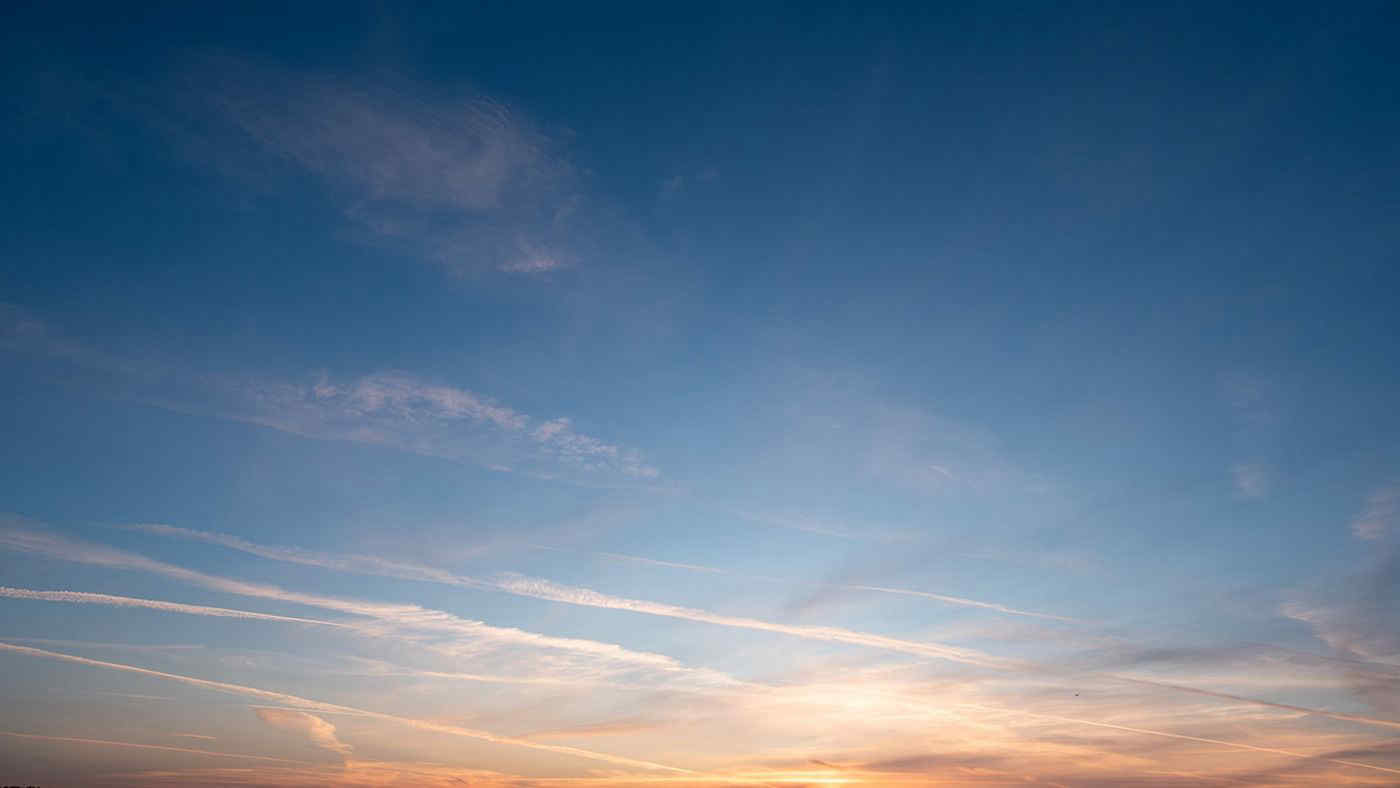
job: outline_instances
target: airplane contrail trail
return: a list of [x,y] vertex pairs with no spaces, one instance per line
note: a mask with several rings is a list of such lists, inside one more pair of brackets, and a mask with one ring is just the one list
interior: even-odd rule
[[425,730],[572,756],[630,767],[690,774],[695,772],[683,768],[562,745],[551,745],[489,732],[356,708],[248,686],[197,678],[128,665],[0,642],[0,650],[36,657],[149,676],[222,692],[262,698],[293,706],[330,713],[345,713],[402,724]]
[[35,740],[102,745],[196,754],[219,757],[246,759],[307,765],[317,765],[315,762],[249,754],[223,752],[199,749],[109,740],[45,735],[6,731],[0,731],[0,736],[5,736]]
[[86,604],[94,604],[151,609],[167,612],[217,617],[351,628],[345,624],[335,622],[200,605],[196,605],[107,594],[61,590],[46,591],[0,586],[0,597],[16,599]]

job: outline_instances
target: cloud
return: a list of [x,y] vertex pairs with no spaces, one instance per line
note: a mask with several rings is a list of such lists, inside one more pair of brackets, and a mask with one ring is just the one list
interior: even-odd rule
[[1004,614],[1070,622],[1080,620],[1070,617],[1022,610],[999,604],[940,594],[913,590],[863,585],[850,585],[843,588],[891,594],[927,598],[955,605],[973,607],[990,610]]
[[209,380],[216,409],[224,418],[256,424],[307,437],[380,445],[412,453],[499,468],[550,460],[558,467],[595,474],[610,473],[636,479],[655,479],[660,470],[644,462],[639,452],[576,431],[567,417],[541,421],[469,390],[431,382],[401,373],[379,373],[336,383],[324,377],[309,383],[250,379]]
[[[834,627],[788,625],[748,617],[730,616],[682,606],[613,596],[588,589],[562,585],[546,580],[510,573],[487,579],[468,577],[414,564],[396,563],[393,567],[370,572],[411,579],[418,579],[481,590],[494,590],[516,595],[581,606],[622,610],[648,615],[673,618],[734,628],[764,631],[821,641],[846,643],[902,653],[946,659],[961,663],[1007,668],[1021,663],[996,657],[971,649],[907,640]],[[144,527],[154,532],[209,541],[272,559],[364,572],[372,564],[306,552],[264,548],[232,537],[205,534],[166,526]],[[304,595],[287,594],[289,600],[310,598]],[[0,531],[0,544],[4,544],[4,533]],[[196,574],[180,569],[181,574]],[[248,587],[240,582],[236,587]]]
[[1270,476],[1267,468],[1257,464],[1237,464],[1231,468],[1235,487],[1239,495],[1248,499],[1257,499],[1265,497],[1268,493],[1270,488]]
[[348,759],[352,756],[354,748],[338,739],[335,726],[326,720],[308,713],[289,709],[260,707],[254,710],[259,720],[275,728],[303,733],[317,746],[336,753]]
[[[841,584],[833,587],[843,590],[862,591],[930,599],[949,604],[990,610],[1004,614],[1070,622],[1079,621],[1071,617],[1021,610],[996,603],[974,600],[966,598],[915,590],[856,584]],[[624,554],[605,552],[598,552],[594,554],[606,558],[674,569],[713,574],[737,575],[729,570],[692,564],[665,561]],[[748,579],[776,582],[784,582],[777,578],[753,575],[739,575]]]
[[[578,680],[590,681],[619,670],[639,670],[704,688],[745,686],[740,682],[718,670],[689,667],[664,654],[632,650],[618,645],[581,638],[551,636],[509,627],[500,627],[411,604],[387,604],[296,592],[269,585],[243,582],[199,572],[123,551],[20,528],[0,529],[0,547],[85,564],[149,572],[225,593],[299,604],[370,618],[372,622],[339,624],[370,635],[399,637],[419,642],[440,653],[461,656],[496,648],[544,649],[578,655],[588,660],[588,665],[575,666],[572,675]],[[313,554],[260,547],[231,538],[222,543],[268,558],[345,571],[366,571],[356,560],[324,559]],[[378,570],[369,573],[470,586],[470,579],[404,564],[365,562]],[[53,601],[98,601],[87,597],[67,597]],[[171,528],[167,535],[200,534]],[[491,585],[482,583],[481,590],[497,590]],[[568,666],[555,661],[555,670]],[[174,612],[191,612],[163,607]]]
[[[47,741],[71,744],[85,744],[201,755],[215,757],[232,758],[285,763],[308,763],[304,761],[259,755],[232,753],[197,749],[119,741],[73,737],[56,736],[0,731],[0,735],[37,741]],[[194,737],[210,740],[214,737]]]
[[[810,640],[840,643],[994,669],[1012,675],[1052,679],[1065,673],[1043,664],[994,656],[982,651],[930,642],[914,641],[836,627],[787,625],[755,618],[724,615],[698,609],[620,597],[511,574],[489,581],[438,573],[431,574],[419,578],[485,590],[492,590],[577,605],[614,609],[735,628],[771,632]],[[772,686],[738,681],[718,671],[684,667],[664,655],[630,651],[614,645],[499,628],[411,605],[382,605],[311,596],[211,577],[172,566],[175,576],[221,590],[311,604],[362,615],[376,616],[397,631],[419,629],[496,643],[526,644],[538,648],[565,648],[602,658],[645,663],[649,667],[697,682],[697,688],[751,698],[769,696],[781,690]],[[1360,723],[1395,727],[1396,722],[1251,699],[1236,695],[1123,675],[1094,674],[1095,679],[1126,686],[1148,687],[1231,700],[1257,707],[1303,712]],[[488,682],[498,677],[448,672],[416,671],[415,675]],[[313,554],[296,552],[294,562],[338,567],[335,558],[319,564]],[[248,545],[259,554],[276,558],[278,549]],[[127,556],[126,565],[149,565],[155,562],[136,556]],[[58,555],[73,560],[82,560],[83,554]],[[166,526],[169,535],[188,535]],[[1075,673],[1077,682],[1091,677]],[[546,680],[508,683],[553,683]],[[235,539],[230,545],[248,544]]]
[[345,627],[345,624],[320,620],[277,615],[232,609],[95,593],[68,591],[43,591],[0,586],[0,598],[131,607],[194,615],[337,627]]
[[[1288,618],[1308,624],[1316,636],[1340,654],[1350,658],[1372,662],[1393,663],[1400,659],[1400,621],[1394,613],[1400,606],[1400,549],[1388,540],[1400,525],[1400,485],[1389,484],[1373,491],[1366,499],[1362,511],[1351,524],[1352,535],[1369,542],[1381,542],[1360,567],[1347,576],[1332,579],[1317,590],[1302,593],[1280,606],[1280,613]],[[1358,693],[1374,705],[1400,714],[1400,681],[1393,677],[1382,679],[1369,675],[1354,675]]]
[[656,478],[660,472],[653,467],[643,464],[635,452],[629,452],[573,430],[569,418],[558,418],[541,424],[530,433],[533,439],[566,461],[589,470],[617,468],[629,476],[640,478]]
[[842,643],[922,656],[939,658],[966,664],[1007,668],[1017,663],[1013,660],[1007,660],[974,650],[926,642],[912,641],[835,627],[790,625],[748,617],[723,615],[699,609],[657,602],[613,596],[588,589],[557,584],[550,581],[508,573],[495,581],[495,587],[512,594],[582,606],[619,610],[741,629],[764,631],[807,639]]
[[186,102],[166,125],[193,155],[235,176],[276,162],[315,176],[341,200],[345,217],[372,240],[405,250],[459,274],[495,270],[521,275],[541,274],[576,263],[588,248],[591,222],[582,209],[587,202],[580,174],[565,156],[563,135],[544,134],[517,106],[479,93],[436,95],[403,80],[295,73],[273,66],[226,58],[208,58],[186,74]]
[[727,575],[733,573],[725,569],[653,559],[625,554],[606,552],[596,552],[595,555],[615,560],[646,564],[647,565],[657,566],[711,574],[722,574]]
[[50,358],[105,377],[108,390],[163,408],[258,425],[305,437],[376,445],[416,454],[504,470],[514,468],[551,476],[566,472],[650,480],[660,477],[660,470],[645,461],[641,452],[577,431],[568,417],[542,421],[476,392],[398,372],[383,372],[335,380],[324,374],[297,380],[242,375],[204,374],[175,365],[129,359],[100,351],[65,336],[26,310],[0,302],[0,349]]
[[1400,534],[1400,482],[1379,488],[1369,495],[1363,511],[1353,522],[1351,526],[1352,533],[1358,538],[1370,541],[1378,541],[1394,534]]
[[109,662],[0,642],[0,650],[17,654],[148,676],[225,693],[255,697],[285,705],[329,713],[342,713],[406,725],[423,730],[567,755],[629,767],[688,774],[688,769],[566,746],[543,744],[515,737],[504,736],[485,731],[351,707],[248,686],[197,678],[118,663]]
[[1359,570],[1347,577],[1332,580],[1320,589],[1303,594],[1279,607],[1281,615],[1308,625],[1316,636],[1336,653],[1357,662],[1338,664],[1354,695],[1373,708],[1391,715],[1400,715],[1400,624],[1395,611],[1400,608],[1400,551],[1390,548],[1373,557]]
[[553,422],[536,423],[529,416],[469,390],[426,381],[403,373],[381,373],[344,381],[317,380],[299,383],[282,380],[228,379],[210,381],[209,389],[214,406],[222,417],[255,424],[306,437],[377,445],[421,455],[500,467],[550,461],[574,470],[616,472],[635,477],[656,474],[637,459],[637,454],[585,435],[578,438],[593,448],[591,453],[570,450],[571,446],[539,437],[539,430],[548,430]]
[[587,738],[618,735],[623,735],[652,730],[663,727],[663,723],[644,720],[624,720],[618,721],[599,723],[536,731],[524,735],[524,738],[535,739],[568,738]]
[[1317,636],[1338,652],[1363,660],[1384,662],[1400,659],[1400,627],[1395,623],[1394,613],[1400,598],[1396,587],[1400,569],[1395,555],[1391,554],[1361,577],[1338,585],[1327,598],[1284,603],[1279,610],[1285,617],[1309,624]]
[[[1216,745],[1230,748],[1285,756],[1290,758],[1306,760],[1316,757],[1301,752],[1277,747],[1262,746],[1245,743],[1144,728],[1113,723],[1018,710],[998,709],[964,704],[971,708],[976,708],[986,711],[999,711],[1033,718],[1122,731],[1151,736]],[[1323,758],[1329,763],[1400,775],[1400,770],[1376,765],[1332,758]]]

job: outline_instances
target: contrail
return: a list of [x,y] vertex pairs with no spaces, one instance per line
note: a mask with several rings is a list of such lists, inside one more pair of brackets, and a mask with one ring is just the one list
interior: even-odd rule
[[[839,584],[835,588],[926,598],[954,605],[982,608],[1005,614],[1068,622],[1081,622],[1072,617],[1023,610],[996,603],[982,601],[961,597],[916,590],[856,584]],[[604,558],[696,572],[728,575],[771,582],[786,582],[779,578],[735,572],[725,569],[700,565],[661,560],[621,553],[603,552],[592,553]],[[160,533],[171,533],[168,529],[154,532]]]
[[402,724],[425,730],[476,739],[498,744],[512,745],[637,768],[692,774],[688,769],[561,745],[550,745],[478,730],[350,707],[252,687],[192,677],[128,665],[0,642],[0,650],[37,657],[149,676],[222,692],[257,697],[297,707],[331,713],[345,713]]
[[314,762],[248,754],[232,753],[189,748],[107,740],[22,733],[18,732],[0,731],[0,735],[35,740],[102,745],[196,754],[219,757],[247,759],[308,765],[315,765]]
[[151,609],[161,611],[195,615],[349,628],[346,624],[321,620],[285,616],[233,609],[87,592],[65,591],[44,591],[0,586],[0,597],[16,599],[87,604],[96,604]]
[[830,626],[788,625],[748,617],[730,616],[693,608],[608,595],[589,589],[559,585],[548,581],[511,574],[495,581],[496,588],[511,594],[583,606],[630,611],[650,615],[680,619],[728,627],[777,633],[808,639],[858,645],[901,653],[937,658],[965,664],[1006,669],[1025,667],[1024,663],[997,657],[977,650],[924,642],[913,641]]
[[[510,627],[499,627],[416,605],[376,603],[288,591],[276,586],[245,582],[207,574],[124,551],[24,530],[0,530],[0,545],[24,552],[37,553],[73,562],[155,573],[195,585],[237,595],[278,600],[376,619],[403,629],[443,632],[479,641],[564,650],[694,678],[702,683],[729,686],[743,683],[720,671],[689,667],[664,654],[636,651],[614,644],[579,638],[550,636]],[[448,578],[413,576],[409,578],[463,585]],[[350,571],[358,571],[331,564],[328,568]],[[369,632],[365,626],[345,625]],[[481,589],[496,590],[493,586],[482,584]],[[396,573],[388,576],[405,577]]]
[[1400,721],[1317,709],[1263,700],[1198,688],[1113,674],[1110,678],[1120,681],[1210,697],[1238,701],[1260,706],[1300,712],[1339,720],[1395,728],[1400,728]]
[[[584,606],[627,611],[743,629],[763,631],[828,642],[838,642],[1004,670],[1057,671],[1032,662],[1000,658],[981,651],[883,636],[835,627],[784,624],[746,617],[729,616],[693,608],[612,596],[584,588],[570,587],[519,575],[509,575],[490,581],[456,575],[439,569],[393,562],[394,573],[349,567],[347,561],[296,550],[263,547],[232,537],[167,526],[138,526],[143,530],[215,543],[276,560],[422,580]],[[120,551],[62,542],[35,534],[0,531],[0,542],[21,543],[21,549],[37,550],[65,559],[143,569],[173,576],[232,593],[277,598],[365,615],[385,615],[380,609],[404,608],[425,622],[441,617],[456,619],[448,614],[410,606],[382,606],[328,599],[218,578]],[[1400,727],[1395,721],[1299,707],[1111,674],[1099,674],[1101,678],[1139,685],[1150,685],[1196,694],[1303,712],[1352,722],[1389,727]],[[574,639],[559,639],[512,630],[501,630],[544,641],[572,643]],[[622,649],[616,645],[582,641],[590,651]],[[671,658],[643,652],[634,656],[663,660],[672,669],[679,669]],[[715,680],[728,679],[726,683],[752,686],[719,673]],[[80,556],[56,548],[60,546],[79,550]],[[100,560],[94,560],[84,553],[100,552]],[[479,622],[461,622],[497,630]]]
[[693,564],[665,561],[626,554],[606,552],[594,552],[595,555],[615,560],[626,561],[670,568],[680,569],[695,572],[730,575],[734,573],[729,570]]
[[[612,596],[584,588],[565,586],[520,575],[509,575],[489,581],[456,575],[443,570],[395,562],[396,571],[412,573],[412,578],[477,589],[487,588],[516,595],[576,605],[621,610],[730,627],[778,633],[809,639],[850,644],[1004,670],[1056,671],[1027,661],[1003,659],[977,650],[906,640],[835,627],[781,624],[753,618],[730,616],[693,608]],[[332,568],[348,569],[346,560],[315,555],[301,551],[259,546],[234,537],[167,526],[139,526],[143,530],[215,543],[276,560],[291,560]],[[1400,722],[1282,704],[1177,685],[1153,682],[1112,674],[1101,674],[1102,678],[1140,685],[1150,685],[1194,694],[1313,714],[1351,722],[1400,729]],[[883,587],[848,585],[844,588],[917,596],[997,610],[1001,612],[1064,621],[1077,621],[1072,618],[1019,610],[997,604],[923,592]],[[726,572],[709,567],[657,561],[619,554],[599,553],[604,556],[701,571]]]
[[1024,667],[1020,662],[1000,658],[977,650],[924,642],[911,641],[835,627],[787,625],[753,618],[722,615],[699,609],[612,596],[588,589],[564,586],[545,580],[516,575],[507,575],[489,580],[459,575],[435,568],[365,557],[346,558],[313,554],[306,551],[260,546],[235,537],[161,525],[133,526],[149,532],[200,540],[271,559],[346,571],[351,571],[446,584],[478,590],[491,590],[521,596],[590,607],[614,609],[743,629],[766,631],[814,640],[844,643],[1001,669]]
[[921,591],[864,585],[844,585],[840,588],[928,598],[956,605],[983,608],[1011,615],[1030,617],[1067,622],[1077,622],[1081,620],[1070,617],[1022,610],[999,604]]

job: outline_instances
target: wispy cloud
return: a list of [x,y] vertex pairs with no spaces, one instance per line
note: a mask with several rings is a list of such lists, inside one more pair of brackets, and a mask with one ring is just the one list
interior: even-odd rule
[[[731,627],[746,628],[813,640],[856,645],[904,654],[923,656],[994,669],[996,674],[1007,676],[1013,687],[1039,676],[1036,682],[1064,682],[1063,672],[1030,663],[995,657],[972,649],[962,649],[926,642],[910,641],[835,627],[797,627],[747,617],[725,616],[701,610],[605,595],[590,590],[552,584],[527,578],[494,578],[502,591],[579,605],[604,607]],[[866,715],[879,706],[897,718],[907,718],[911,714],[925,715],[957,699],[953,697],[937,701],[927,696],[927,690],[915,686],[891,687],[886,692],[858,681],[846,686],[796,684],[790,687],[752,686],[729,682],[709,684],[731,703],[755,712],[764,708],[790,711],[808,704],[813,708],[830,707],[833,703],[848,704],[852,710],[865,710]],[[1393,726],[1393,722],[1313,710],[1299,705],[1275,704],[1208,690],[1201,690],[1127,676],[1100,675],[1091,677],[1079,672],[1075,679],[1082,687],[1087,682],[1107,682],[1112,687],[1149,686],[1168,691],[1183,689],[1192,696],[1222,698],[1255,708],[1316,714],[1366,724],[1373,722]],[[1237,750],[1298,756],[1297,750],[1229,740],[1228,736],[1208,736],[1168,731],[1145,725],[1114,723],[1106,726],[1118,725],[1121,730],[1184,740],[1209,740]],[[273,598],[311,603],[326,603],[345,612],[371,613],[375,606],[342,602],[287,592],[276,592]],[[424,620],[429,629],[455,630],[463,625],[451,619],[440,619],[441,614],[413,608],[405,613],[410,621]],[[265,596],[266,590],[233,581],[213,580],[214,589],[230,581],[242,593]],[[1058,717],[1088,725],[1098,724],[1098,719],[1075,718],[1054,712],[1045,718]],[[210,577],[183,574],[186,570],[179,570],[174,573],[194,582],[210,583]],[[124,563],[154,568],[142,561],[126,557]],[[587,644],[584,649],[610,649],[602,644]],[[526,635],[525,639],[546,638],[542,642],[553,641],[543,635]],[[301,560],[315,560],[314,556],[298,554]],[[282,697],[279,703],[298,706]],[[392,626],[421,626],[399,622]],[[382,609],[378,615],[393,620]],[[1019,712],[1027,710],[999,710],[1003,712]],[[464,676],[472,681],[481,676]],[[444,672],[444,680],[454,677]],[[113,557],[105,556],[109,566]],[[989,712],[994,709],[983,702]],[[910,700],[925,696],[925,700]]]
[[254,612],[232,609],[86,592],[64,591],[44,591],[0,586],[0,598],[86,604],[93,604],[150,609],[168,612],[206,616],[337,627],[346,627],[347,625],[335,622]]
[[353,755],[353,748],[339,739],[334,725],[326,720],[305,712],[288,709],[261,707],[254,710],[258,720],[272,727],[304,734],[317,746],[338,754],[347,759]]
[[254,687],[175,674],[129,665],[98,660],[0,642],[0,650],[28,656],[148,676],[225,693],[255,697],[277,703],[328,713],[345,713],[409,726],[423,730],[605,762],[627,767],[683,773],[689,770],[662,764],[560,745],[550,745],[484,731],[313,700],[286,693],[277,692]]
[[1328,578],[1323,586],[1308,591],[1300,590],[1295,598],[1281,605],[1279,612],[1284,616],[1308,625],[1315,636],[1342,658],[1336,665],[1355,695],[1372,708],[1390,715],[1400,716],[1400,628],[1396,624],[1395,610],[1400,609],[1400,552],[1393,547],[1385,547],[1348,576]]
[[[924,591],[858,584],[842,584],[834,587],[845,590],[862,591],[930,599],[948,604],[978,608],[1005,614],[1070,622],[1079,621],[1072,617],[1021,610],[1001,604]],[[739,574],[729,570],[692,564],[659,560],[631,555],[599,551],[596,555],[609,559],[702,573],[730,575]],[[743,578],[773,582],[787,582],[774,577],[743,574]]]
[[1268,496],[1271,481],[1268,469],[1258,464],[1246,463],[1233,465],[1232,472],[1235,488],[1239,495],[1248,499],[1258,499]]
[[109,378],[110,389],[159,407],[263,426],[304,437],[377,445],[411,453],[504,470],[516,467],[539,475],[556,476],[562,473],[615,476],[641,481],[659,478],[660,470],[646,461],[641,452],[579,431],[567,416],[541,420],[474,391],[398,372],[383,372],[336,380],[323,373],[298,380],[243,375],[207,374],[173,364],[127,359],[98,350],[62,334],[29,311],[0,302],[0,349],[51,358]]
[[[131,742],[86,738],[44,735],[4,731],[0,731],[0,736],[72,744],[85,744],[201,755],[213,757],[231,758],[284,763],[309,763],[305,761],[250,754],[234,753]],[[211,739],[214,737],[197,737]]]
[[654,479],[660,471],[643,461],[640,453],[576,431],[567,417],[541,421],[468,390],[434,383],[399,373],[382,373],[339,383],[326,379],[300,384],[283,381],[221,380],[212,388],[225,404],[220,415],[308,437],[381,445],[423,455],[500,467],[550,459],[564,469],[595,473],[614,473],[634,479]]
[[962,663],[988,666],[1009,667],[1017,663],[970,649],[902,639],[834,627],[790,625],[746,617],[724,615],[694,608],[609,595],[589,589],[573,587],[511,573],[485,579],[450,573],[430,567],[399,562],[375,571],[371,562],[348,560],[342,557],[313,554],[305,551],[286,551],[254,545],[238,539],[163,526],[143,526],[147,530],[168,535],[201,539],[269,558],[342,570],[349,569],[411,579],[418,579],[475,589],[500,591],[516,595],[581,606],[612,609],[736,628],[771,632],[808,639],[857,645],[915,655],[940,658]]
[[631,477],[654,478],[660,474],[655,468],[643,464],[637,455],[574,430],[569,419],[561,417],[541,424],[533,429],[530,434],[535,441],[565,460],[589,469],[616,467]]
[[728,570],[700,565],[660,560],[638,556],[607,552],[596,552],[598,556],[614,560],[638,563],[654,566],[679,569],[710,574],[734,574]]
[[[618,610],[733,628],[762,631],[811,640],[840,643],[1028,675],[1055,676],[1064,672],[1046,665],[998,656],[979,650],[923,641],[914,641],[837,627],[784,624],[750,617],[730,616],[699,609],[607,595],[589,589],[566,586],[538,579],[509,574],[486,581],[422,568],[402,575],[478,589],[487,588],[524,596],[569,604]],[[1098,679],[1116,683],[1144,686],[1236,701],[1258,707],[1302,712],[1369,725],[1397,727],[1393,721],[1360,715],[1347,715],[1295,705],[1281,704],[1167,682],[1146,680],[1139,677],[1103,673],[1096,675]],[[345,566],[336,561],[320,559],[298,552],[295,560],[327,566]],[[276,550],[243,544],[263,557],[278,558]],[[773,689],[759,685],[748,685],[746,689],[762,695]],[[223,542],[217,534],[210,540],[243,550],[238,542]],[[1065,618],[1015,610],[1019,614],[1056,619]],[[163,532],[172,535],[190,535],[165,526]],[[1005,608],[991,603],[974,603],[977,607]],[[870,587],[870,590],[905,593],[901,590]],[[921,597],[922,592],[908,592]]]
[[652,730],[663,727],[663,723],[655,721],[631,719],[627,720],[581,725],[564,728],[541,730],[525,734],[524,738],[537,739],[574,738],[589,738],[606,736],[623,735]]
[[877,586],[857,585],[843,586],[850,589],[924,598],[935,600],[949,604],[986,609],[1005,614],[1069,622],[1080,620],[1072,617],[1023,610],[996,603],[981,601],[960,597],[921,591]]
[[1369,495],[1362,513],[1353,521],[1351,528],[1354,535],[1358,538],[1371,541],[1377,541],[1392,535],[1400,534],[1400,482],[1379,488]]
[[345,217],[370,237],[463,274],[493,269],[518,274],[540,274],[577,263],[591,247],[587,192],[579,172],[567,159],[564,134],[546,135],[520,108],[482,94],[435,95],[393,78],[294,73],[268,65],[227,58],[209,58],[185,74],[188,100],[178,110],[205,122],[172,119],[164,125],[196,156],[235,176],[277,161],[317,176],[342,201]]
[[588,589],[557,584],[550,581],[518,575],[505,575],[496,581],[500,589],[514,594],[575,605],[611,609],[709,624],[725,627],[768,632],[812,640],[841,643],[919,656],[932,657],[970,665],[1008,669],[1021,665],[1018,661],[994,656],[977,650],[928,642],[916,641],[828,626],[789,625],[755,618],[720,614],[700,609],[664,603],[613,596]]
[[[371,635],[409,638],[442,653],[460,655],[477,653],[484,649],[507,647],[554,650],[588,657],[593,666],[579,675],[589,680],[623,669],[650,671],[671,681],[681,681],[704,687],[733,687],[743,684],[720,671],[686,666],[666,655],[629,649],[618,645],[580,638],[551,636],[509,627],[500,627],[411,604],[386,604],[289,591],[278,587],[229,579],[191,570],[128,552],[23,529],[0,529],[0,547],[86,564],[149,572],[221,592],[304,605],[369,618],[373,622],[340,624]],[[270,558],[343,570],[358,566],[357,562],[318,561],[318,557],[299,553],[280,554],[273,549],[261,554]],[[463,585],[466,579],[432,573],[410,573],[395,566],[393,573],[386,570],[382,574]],[[107,603],[89,597],[54,597],[52,601]],[[165,608],[161,603],[136,604],[179,612],[193,612],[185,609]],[[494,590],[494,586],[482,585],[483,589]]]
[[[1107,722],[1032,712],[973,706],[969,707],[987,711],[1012,713],[1029,717],[1128,732],[1137,734],[1216,745],[1241,750],[1246,750],[1284,756],[1299,759],[1310,759],[1316,756],[1292,750],[1279,748],[1150,729]],[[1334,764],[1400,775],[1400,770],[1367,763],[1332,758],[1326,760]]]

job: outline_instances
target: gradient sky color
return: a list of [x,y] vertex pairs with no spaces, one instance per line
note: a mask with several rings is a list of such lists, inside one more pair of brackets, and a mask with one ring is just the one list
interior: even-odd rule
[[0,783],[54,786],[1400,785],[1400,55],[1396,4],[1064,4],[525,6],[453,3],[13,7],[3,28],[0,281]]

